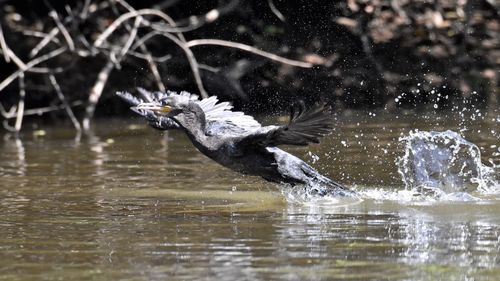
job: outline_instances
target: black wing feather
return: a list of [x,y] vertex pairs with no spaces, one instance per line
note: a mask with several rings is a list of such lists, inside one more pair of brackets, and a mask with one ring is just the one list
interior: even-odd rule
[[302,145],[306,145],[309,143],[319,143],[319,138],[329,133],[332,128],[332,116],[330,108],[325,106],[325,104],[318,104],[306,111],[304,106],[302,105],[297,115],[293,110],[289,124],[278,129],[280,132],[276,135],[277,141],[279,141],[287,144]]
[[323,103],[317,104],[310,109],[306,111],[303,105],[297,111],[292,108],[290,120],[288,125],[278,127],[268,131],[260,132],[242,138],[239,143],[244,147],[247,146],[264,146],[293,145],[304,146],[310,143],[319,143],[319,138],[329,133],[332,128],[332,118],[331,109]]
[[132,106],[136,106],[143,102],[145,102],[141,99],[140,99],[133,95],[127,92],[116,92],[117,97],[118,96],[130,105]]

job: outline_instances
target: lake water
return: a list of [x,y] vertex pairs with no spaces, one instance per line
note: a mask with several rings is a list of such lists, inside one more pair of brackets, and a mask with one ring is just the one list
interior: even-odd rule
[[398,171],[397,159],[404,154],[404,144],[399,139],[409,134],[410,130],[454,130],[481,148],[483,164],[491,167],[500,163],[499,137],[500,117],[497,113],[484,117],[411,112],[405,115],[358,114],[354,112],[337,118],[337,128],[319,144],[303,148],[283,147],[305,160],[329,177],[360,192],[363,199],[324,199],[296,200],[287,190],[256,177],[242,176],[220,166],[196,151],[181,132],[171,132],[165,135],[146,126],[139,119],[97,120],[92,135],[76,140],[70,127],[43,127],[44,131],[25,130],[20,139],[4,134],[0,142],[0,280],[333,280],[494,280],[500,278],[500,192],[471,192],[476,200],[420,198],[406,188]]

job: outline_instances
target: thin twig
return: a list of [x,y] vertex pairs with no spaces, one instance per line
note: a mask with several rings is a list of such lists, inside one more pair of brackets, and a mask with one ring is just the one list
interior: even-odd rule
[[180,47],[184,52],[187,58],[189,63],[198,88],[201,96],[203,98],[208,98],[208,94],[204,88],[201,78],[199,70],[199,66],[197,61],[193,53],[189,47],[183,42],[175,36],[173,34],[166,32],[160,33],[162,32],[155,32],[159,35],[166,37],[172,41]]
[[171,54],[167,54],[160,57],[153,56],[147,49],[145,51],[140,45],[142,53],[129,50],[127,54],[137,58],[140,59],[148,61],[152,61],[156,63],[162,63],[171,59],[172,57],[172,55]]
[[25,93],[25,80],[24,73],[19,74],[19,100],[17,110],[17,116],[14,128],[17,133],[21,130],[22,122],[24,114],[24,109],[25,103],[24,103],[26,91]]
[[[49,37],[49,34],[43,32],[32,30],[22,30],[23,35],[25,35],[40,38],[44,38]],[[49,38],[53,43],[60,44],[60,42],[58,38],[51,38],[53,37]]]
[[3,32],[1,24],[0,26],[0,45],[2,48],[3,52],[2,52],[8,63],[9,63],[11,59],[18,67],[20,71],[27,72],[45,73],[52,72],[56,72],[60,71],[60,68],[53,69],[34,67],[28,67],[15,53],[7,44],[3,35]]
[[131,46],[135,40],[137,35],[138,29],[140,25],[142,20],[141,17],[136,17],[134,24],[130,32],[129,37],[126,42],[120,53],[120,56],[123,57],[126,55]]
[[36,58],[32,60],[26,64],[26,69],[24,70],[19,69],[13,73],[5,79],[0,83],[0,91],[1,91],[24,72],[29,70],[35,66],[43,62],[59,55],[66,51],[68,49],[65,47],[61,47],[51,52]]
[[8,131],[12,132],[16,132],[14,127],[13,127],[10,125],[8,120],[3,120],[3,122],[2,123],[4,128]]
[[80,16],[82,19],[86,19],[88,15],[90,3],[91,3],[91,0],[85,0],[82,10],[80,14]]
[[[190,31],[197,29],[201,27],[207,23],[211,23],[217,20],[222,16],[232,11],[236,8],[240,6],[240,0],[231,0],[229,1],[218,1],[224,3],[224,5],[218,7],[210,10],[204,14],[195,16],[196,15],[192,15],[187,18],[178,20],[176,21],[176,25],[171,26],[187,26],[191,27]],[[150,24],[152,28],[159,31],[165,31],[161,29],[164,25],[164,23],[155,23]],[[161,10],[166,10],[157,8],[157,5],[152,7]],[[184,30],[185,32],[189,30]]]
[[283,22],[287,21],[286,20],[286,19],[282,13],[278,10],[274,4],[273,0],[268,0],[268,3],[269,7],[271,10],[276,16],[279,19]]
[[3,34],[3,30],[1,24],[0,25],[0,45],[2,48],[4,52],[4,57],[7,63],[9,63],[11,59],[20,69],[24,70],[26,69],[26,65],[8,46],[5,39]]
[[97,80],[89,94],[88,103],[86,109],[86,114],[82,122],[83,128],[86,131],[88,131],[90,127],[90,120],[93,116],[96,106],[98,102],[109,77],[109,76],[115,65],[110,59],[106,64],[101,70],[98,75]]
[[71,6],[67,4],[65,5],[65,9],[67,13],[70,18],[74,18],[75,16],[75,14],[71,8]]
[[8,51],[9,49],[6,43],[3,33],[3,29],[1,23],[0,24],[0,46],[3,51],[4,59],[8,64],[10,62],[10,58],[8,54]]
[[165,92],[166,90],[166,88],[162,81],[159,71],[159,70],[151,54],[148,50],[144,48],[143,51],[146,55],[148,57],[147,61],[154,78],[156,82],[157,86],[160,91]]
[[[145,45],[146,44],[140,44],[140,48],[143,54],[137,53],[137,55],[142,55],[142,58],[147,61],[157,85],[160,91],[165,92],[166,88],[161,79],[160,73],[155,61],[151,53]],[[142,21],[144,21],[143,16],[137,16],[133,27],[126,23],[125,26],[130,33],[129,39],[126,44],[122,51],[122,58],[126,53],[133,55],[134,52],[129,50],[133,41],[137,41],[137,31]],[[128,10],[132,12],[137,11],[124,0],[117,0],[120,4]],[[175,22],[171,25],[175,26]]]
[[53,28],[44,39],[41,40],[31,51],[29,55],[31,58],[36,56],[49,42],[53,40],[53,38],[61,31],[57,28]]
[[87,38],[79,34],[78,39],[86,48],[86,50],[79,49],[77,52],[80,56],[96,56],[99,52],[99,50],[98,49],[93,47],[93,45],[88,42]]
[[[24,116],[35,115],[41,115],[45,113],[46,113],[63,109],[65,109],[66,106],[62,104],[58,105],[57,105],[45,107],[30,109],[25,110],[24,112]],[[83,104],[83,102],[81,101],[75,101],[70,104],[71,107],[79,106]]]
[[5,118],[3,119],[8,119],[13,118],[16,114],[17,107],[16,106],[12,106],[9,110],[10,111],[6,111],[4,106],[0,102],[0,114]]
[[[169,15],[163,12],[159,12],[161,13],[161,18],[167,22],[170,26],[165,27],[163,26],[155,26],[159,24],[157,24],[151,23],[147,20],[143,18],[139,15],[147,25],[151,25],[152,28],[162,32],[172,32],[176,33],[180,40],[184,42],[187,40],[183,36],[182,32],[190,31],[195,29],[199,26],[188,26],[181,28],[177,28],[178,26],[176,22]],[[135,9],[129,4],[124,0],[114,0],[117,2],[125,8],[130,12],[135,13],[137,13],[137,10]],[[159,10],[157,9],[152,9],[155,10]],[[173,29],[176,28],[178,29]]]
[[288,59],[265,51],[260,50],[256,48],[245,44],[216,39],[197,39],[186,42],[186,47],[190,48],[195,46],[206,45],[215,45],[233,48],[239,49],[245,51],[256,54],[281,63],[299,67],[308,68],[313,67],[313,64],[305,62]]
[[81,128],[80,124],[74,114],[61,89],[54,75],[50,73],[49,78],[49,79],[55,91],[65,110],[67,114],[71,121],[72,121],[73,125],[78,132],[81,132]]
[[[94,43],[94,47],[100,47],[107,38],[124,22],[131,18],[146,15],[152,15],[157,16],[168,22],[173,21],[170,17],[164,13],[160,11],[151,9],[140,9],[142,10],[131,11],[122,15],[115,20],[103,33],[101,33]],[[163,31],[166,32],[182,32],[187,29],[180,27],[165,27]]]
[[162,32],[156,31],[150,31],[145,35],[139,38],[134,44],[131,48],[131,50],[135,50],[141,46],[143,46],[147,40],[151,39],[151,38],[160,34]]
[[70,51],[74,51],[75,47],[74,42],[65,26],[64,25],[59,18],[58,13],[57,15],[56,11],[52,10],[53,11],[49,12],[49,16],[54,20],[58,28],[65,39],[68,45],[68,47]]
[[[25,108],[23,116],[38,115],[42,115],[42,114],[54,111],[60,110],[65,108],[65,105],[61,104],[57,105],[56,105],[38,108],[26,109]],[[0,104],[0,113],[4,118],[5,119],[11,119],[17,116],[17,106],[14,106],[7,112],[1,103]],[[84,103],[81,101],[74,101],[68,106],[74,107],[82,105]]]

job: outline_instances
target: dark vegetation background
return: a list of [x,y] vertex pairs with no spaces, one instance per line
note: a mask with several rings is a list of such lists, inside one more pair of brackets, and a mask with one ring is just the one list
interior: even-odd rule
[[[151,0],[147,1],[89,0],[62,1],[48,0],[0,0],[1,37],[0,56],[0,109],[5,130],[20,131],[23,119],[40,119],[41,114],[51,120],[71,120],[78,130],[85,129],[94,116],[111,116],[129,113],[126,105],[113,94],[117,91],[133,91],[136,86],[150,90],[167,89],[200,93],[200,86],[196,84],[193,68],[186,56],[186,50],[173,41],[178,40],[186,47],[186,42],[196,39],[220,39],[244,44],[287,58],[310,63],[314,67],[304,68],[274,61],[250,52],[219,45],[188,46],[197,62],[196,66],[206,93],[234,102],[236,106],[250,112],[275,113],[286,109],[299,98],[308,102],[326,100],[338,109],[381,109],[388,110],[430,108],[440,110],[462,105],[498,109],[500,50],[500,5],[497,1],[479,0],[397,0],[287,1],[283,0],[259,1]],[[133,16],[119,25],[100,45],[94,42],[121,16],[142,9],[156,9],[171,17],[175,24],[155,15],[142,14],[142,22]],[[141,42],[141,38],[154,30],[162,34]],[[44,56],[50,56],[32,67],[29,63]],[[175,27],[184,28],[182,35],[176,32]]]

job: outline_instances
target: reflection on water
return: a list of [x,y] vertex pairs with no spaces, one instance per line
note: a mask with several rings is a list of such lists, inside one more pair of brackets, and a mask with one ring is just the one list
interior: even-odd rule
[[[404,153],[399,138],[411,129],[429,130],[456,129],[453,120],[442,117],[377,117],[369,116],[338,118],[338,129],[321,144],[305,148],[287,148],[312,163],[323,173],[362,192],[363,200],[336,199],[305,202],[288,201],[277,186],[253,177],[243,177],[219,166],[196,151],[182,134],[174,131],[165,136],[142,125],[130,125],[131,120],[122,120],[97,126],[92,135],[75,140],[69,131],[58,128],[48,129],[45,137],[24,136],[21,140],[6,136],[1,141],[0,182],[0,279],[11,280],[93,279],[100,280],[128,279],[133,280],[343,280],[347,279],[364,280],[464,280],[472,278],[486,280],[500,276],[500,196],[496,194],[474,194],[481,199],[475,202],[414,200],[411,192],[407,192],[397,172],[396,159]],[[499,163],[498,145],[498,122],[477,121],[464,132],[466,138],[479,146],[484,163]]]

